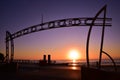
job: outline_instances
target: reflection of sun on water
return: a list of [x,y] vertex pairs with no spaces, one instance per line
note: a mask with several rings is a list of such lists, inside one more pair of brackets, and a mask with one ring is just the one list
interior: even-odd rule
[[72,63],[72,68],[73,70],[77,70],[77,64],[76,63]]
[[72,62],[75,63],[76,61],[74,58]]
[[79,54],[77,50],[71,50],[69,53],[69,58],[75,60],[79,58]]
[[72,69],[74,70],[78,69],[77,68],[76,64],[77,66],[76,62],[78,61],[75,61],[81,57],[79,52],[76,50],[72,50],[70,51],[68,56],[70,57],[68,58],[72,60],[72,64],[70,65],[72,65]]
[[79,52],[76,50],[72,50],[70,51],[68,57],[69,55],[69,59],[71,59],[74,64],[78,58],[79,59],[81,56],[80,57],[80,52]]
[[72,69],[75,70],[78,68],[75,66],[73,66]]

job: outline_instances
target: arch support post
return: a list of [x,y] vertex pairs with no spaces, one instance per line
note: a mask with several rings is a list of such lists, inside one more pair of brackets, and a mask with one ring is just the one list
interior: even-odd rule
[[[6,38],[6,62],[9,63],[9,40],[8,42]],[[6,31],[6,37],[8,35]]]
[[[14,42],[12,38],[12,36],[11,33],[9,31],[6,31],[6,61],[8,64],[9,62],[13,62],[13,59],[14,59]],[[11,48],[11,56],[10,56],[10,48]],[[12,46],[10,47],[9,44]],[[9,42],[10,41],[10,43]],[[11,43],[11,44],[10,44]]]
[[[104,33],[105,22],[106,14],[106,7],[107,5],[104,6],[104,7],[100,9],[93,19],[90,25],[90,26],[87,37],[86,48],[86,55],[87,67],[89,67],[90,66],[89,61],[89,47],[90,37],[92,29],[92,28],[95,24],[94,25],[95,21],[100,14],[104,11],[104,16],[103,20],[104,18],[103,23],[103,27],[102,34],[103,32],[102,37],[101,41],[102,39],[101,44],[100,54],[102,50],[103,43]],[[100,60],[101,62],[101,54],[100,55],[99,66],[101,65]]]
[[99,67],[98,65],[99,69],[101,69],[101,61],[102,57],[103,45],[104,37],[105,27],[105,23],[106,19],[105,21],[106,17],[106,7],[108,6],[104,6],[103,11],[104,9],[104,13],[103,24],[102,30],[101,41],[100,49],[99,62]]
[[11,41],[11,60],[9,61],[13,62],[14,58],[14,42],[12,38]]

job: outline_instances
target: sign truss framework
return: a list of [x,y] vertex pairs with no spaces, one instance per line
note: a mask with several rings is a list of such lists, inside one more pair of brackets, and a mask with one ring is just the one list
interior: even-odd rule
[[[115,69],[115,71],[117,70],[116,67],[116,65],[114,61],[110,55],[104,51],[103,50],[104,33],[105,27],[109,27],[113,25],[111,25],[112,18],[106,18],[106,9],[107,5],[106,5],[102,8],[101,8],[95,16],[96,17],[88,17],[76,18],[72,18],[57,20],[47,22],[43,22],[43,20],[41,24],[35,25],[29,27],[16,32],[12,34],[8,31],[6,31],[6,61],[7,63],[12,62],[13,62],[14,58],[14,39],[28,34],[36,32],[50,29],[57,28],[69,27],[80,26],[90,26],[88,32],[86,46],[86,55],[87,67],[90,67],[89,58],[89,47],[90,37],[93,26],[101,26],[102,28],[101,43],[100,47],[99,62],[98,68],[101,69],[101,63],[102,55],[103,53],[107,55],[112,61],[114,65]],[[102,17],[97,17],[103,12],[103,17],[101,18]],[[9,50],[11,47],[11,58],[9,59],[10,50]],[[10,47],[9,48],[9,43],[12,46]]]

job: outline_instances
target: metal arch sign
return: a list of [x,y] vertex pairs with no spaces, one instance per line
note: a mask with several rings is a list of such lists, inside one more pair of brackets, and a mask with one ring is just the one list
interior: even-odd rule
[[[37,25],[31,26],[27,28],[23,29],[12,34],[10,35],[12,36],[8,36],[6,37],[6,41],[8,41],[12,39],[10,38],[14,39],[24,35],[26,35],[30,33],[36,32],[49,29],[56,28],[68,27],[79,26],[90,26],[92,21],[93,21],[94,18],[88,17],[90,18],[84,18],[86,17],[82,18],[70,18],[66,19],[56,20],[48,22],[42,23]],[[96,21],[93,26],[103,26],[103,22],[102,24],[103,18],[97,18]],[[105,26],[111,26],[111,22],[110,24],[111,18],[106,18],[106,21]]]
[[[16,38],[32,33],[45,30],[56,28],[70,27],[79,26],[90,26],[89,29],[87,37],[86,48],[86,58],[88,68],[89,66],[89,44],[91,32],[93,26],[101,26],[102,28],[101,44],[100,51],[99,66],[101,65],[101,58],[103,50],[103,45],[104,35],[104,31],[106,26],[111,26],[111,24],[112,18],[106,18],[106,6],[107,8],[106,4],[103,8],[101,8],[95,16],[96,17],[90,17],[74,18],[63,19],[46,22],[43,22],[40,24],[32,26],[29,27],[16,32],[12,34],[8,31],[6,31],[6,62],[13,62],[14,56],[14,41],[12,41]],[[11,59],[9,59],[9,42],[11,42]],[[103,11],[104,13],[103,17],[98,17]]]

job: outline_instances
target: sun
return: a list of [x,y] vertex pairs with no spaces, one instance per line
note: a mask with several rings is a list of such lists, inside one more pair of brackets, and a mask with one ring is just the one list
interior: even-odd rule
[[80,58],[80,53],[76,50],[71,50],[70,52],[69,50],[69,55],[68,55],[70,59],[72,59],[74,61]]

